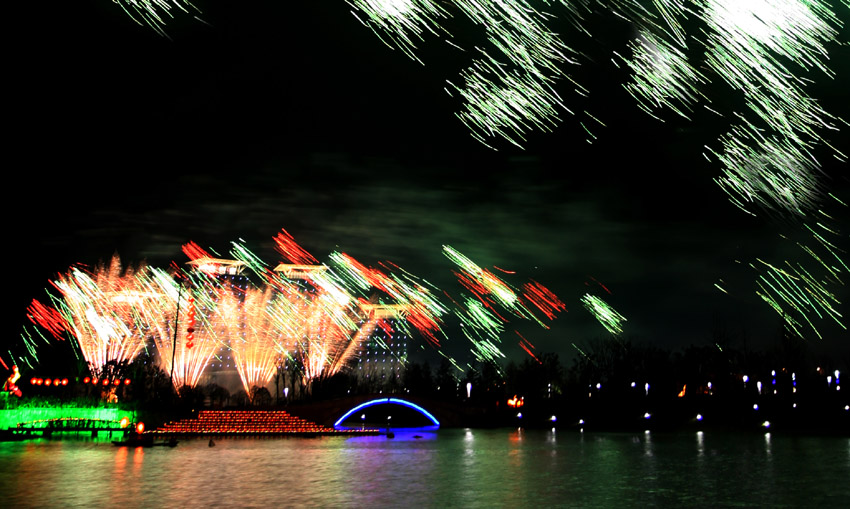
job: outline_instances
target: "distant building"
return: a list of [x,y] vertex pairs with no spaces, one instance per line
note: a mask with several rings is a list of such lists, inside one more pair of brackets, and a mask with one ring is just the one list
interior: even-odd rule
[[392,378],[399,379],[403,373],[403,369],[408,357],[408,337],[400,326],[404,319],[405,306],[399,305],[364,304],[360,306],[366,312],[370,320],[376,320],[377,324],[369,340],[363,343],[358,352],[358,358],[354,367],[358,376],[364,381],[379,386],[389,383]]

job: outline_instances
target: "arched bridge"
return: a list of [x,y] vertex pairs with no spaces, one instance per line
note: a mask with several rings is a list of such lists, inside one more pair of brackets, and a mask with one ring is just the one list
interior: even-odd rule
[[454,427],[474,425],[480,425],[484,414],[483,409],[457,403],[438,400],[418,396],[395,394],[363,394],[330,400],[306,403],[299,403],[291,405],[286,409],[291,413],[298,416],[326,426],[332,426],[368,406],[384,404],[397,404],[407,406],[419,412],[434,424],[444,427]]
[[440,423],[432,414],[420,406],[407,400],[403,399],[390,397],[384,398],[383,397],[367,401],[356,406],[347,411],[346,413],[334,422],[334,427],[340,426],[352,416],[356,416],[357,413],[373,406],[380,405],[387,405],[391,404],[400,405],[415,410],[430,421],[430,425],[439,427]]

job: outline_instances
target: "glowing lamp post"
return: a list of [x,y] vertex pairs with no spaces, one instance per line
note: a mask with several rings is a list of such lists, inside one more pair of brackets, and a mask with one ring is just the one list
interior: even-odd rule
[[175,362],[176,349],[178,329],[178,324],[180,308],[180,303],[183,287],[183,279],[178,275],[176,279],[178,284],[178,292],[175,316],[174,317],[174,329],[172,349],[172,356],[170,374],[170,384],[173,389],[173,378]]

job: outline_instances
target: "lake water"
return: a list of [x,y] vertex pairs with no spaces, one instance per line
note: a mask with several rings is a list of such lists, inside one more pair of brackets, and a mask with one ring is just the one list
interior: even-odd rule
[[581,433],[576,431],[445,429],[434,432],[396,430],[396,436],[255,439],[218,439],[212,448],[205,439],[183,439],[176,448],[119,448],[102,439],[69,438],[0,443],[0,507],[121,507],[409,507],[648,507],[846,507],[850,498],[850,438],[785,436],[776,434],[696,433]]

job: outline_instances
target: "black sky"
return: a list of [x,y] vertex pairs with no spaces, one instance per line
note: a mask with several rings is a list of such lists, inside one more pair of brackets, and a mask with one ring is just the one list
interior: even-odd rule
[[[470,59],[432,35],[420,45],[424,66],[389,48],[352,16],[345,2],[200,2],[202,22],[181,16],[167,27],[170,40],[132,22],[113,2],[90,0],[51,7],[23,6],[9,63],[9,172],[16,176],[7,200],[8,254],[18,289],[5,333],[14,342],[31,298],[42,298],[49,279],[73,263],[93,264],[118,252],[126,262],[184,262],[180,245],[191,240],[224,253],[240,238],[269,263],[277,261],[270,239],[283,227],[322,261],[333,250],[343,250],[368,265],[387,259],[455,294],[459,291],[440,246],[450,244],[480,264],[517,270],[515,285],[532,278],[548,286],[566,302],[568,310],[549,331],[518,325],[538,349],[572,357],[571,343],[608,335],[579,304],[591,277],[607,285],[612,295],[594,291],[627,317],[625,337],[669,347],[709,343],[719,329],[769,346],[781,329],[780,317],[755,295],[755,273],[745,265],[757,257],[782,260],[789,248],[779,236],[795,226],[788,221],[754,218],[733,207],[714,181],[721,169],[705,160],[702,145],[713,144],[728,126],[709,113],[697,111],[691,123],[668,115],[664,124],[641,112],[622,88],[626,73],[609,62],[612,49],[622,52],[631,28],[621,20],[600,14],[588,21],[593,38],[577,35],[569,41],[583,52],[581,65],[570,72],[592,92],[582,99],[565,85],[560,89],[571,109],[590,112],[605,123],[591,145],[577,118],[566,114],[554,133],[531,132],[525,151],[502,142],[494,152],[475,141],[455,115],[460,103],[442,91]],[[848,119],[846,48],[835,48],[835,81],[812,85],[827,110]],[[828,185],[848,201],[847,166],[824,158]],[[741,97],[715,84],[710,91],[716,110],[733,110]],[[824,322],[825,344],[846,351],[848,333]],[[473,42],[481,30],[455,21],[452,29],[459,38]],[[515,359],[523,354],[507,336],[504,350]],[[468,347],[459,336],[450,346],[456,354]],[[713,287],[723,279],[730,295]]]

